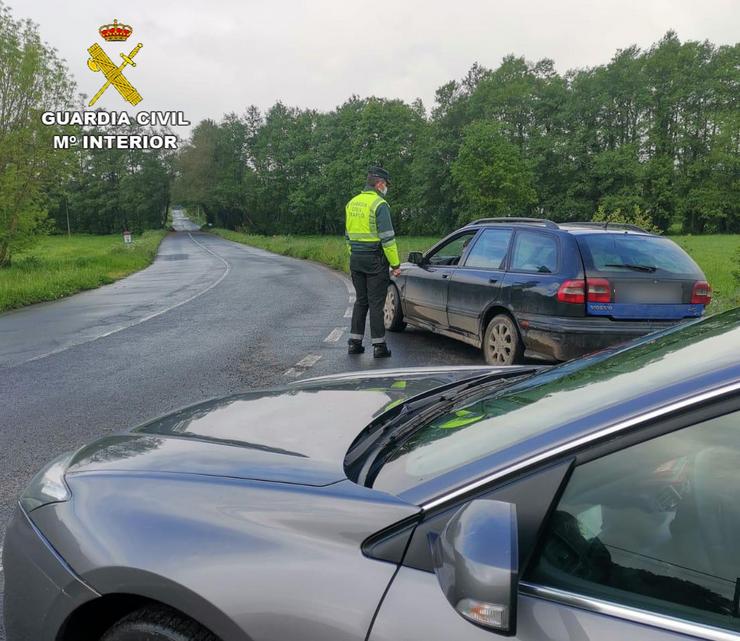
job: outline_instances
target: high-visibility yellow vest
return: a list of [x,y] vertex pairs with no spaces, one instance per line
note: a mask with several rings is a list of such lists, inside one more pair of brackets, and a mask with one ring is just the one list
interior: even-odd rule
[[376,214],[378,207],[387,202],[375,192],[365,191],[351,199],[346,206],[346,232],[348,240],[352,242],[363,242],[380,244],[381,240],[377,228]]
[[346,207],[346,238],[349,243],[367,243],[381,247],[390,265],[395,266],[400,264],[395,238],[392,230],[382,232],[378,231],[376,214],[379,207],[388,202],[373,190],[362,192],[349,201]]

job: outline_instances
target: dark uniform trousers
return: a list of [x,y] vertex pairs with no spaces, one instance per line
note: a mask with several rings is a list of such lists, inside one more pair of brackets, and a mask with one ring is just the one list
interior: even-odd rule
[[381,249],[378,252],[353,252],[350,257],[350,265],[351,275],[356,294],[352,317],[350,339],[362,340],[365,332],[366,319],[369,310],[372,344],[385,343],[385,332],[383,310],[388,286],[390,282],[389,264]]

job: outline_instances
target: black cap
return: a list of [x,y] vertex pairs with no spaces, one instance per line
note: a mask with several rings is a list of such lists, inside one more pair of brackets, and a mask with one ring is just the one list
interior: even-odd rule
[[391,183],[389,174],[383,167],[373,166],[368,169],[368,177],[378,178],[383,180],[389,184]]

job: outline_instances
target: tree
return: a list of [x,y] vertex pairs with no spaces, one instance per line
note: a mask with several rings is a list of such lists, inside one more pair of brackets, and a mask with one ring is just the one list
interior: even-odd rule
[[498,124],[489,122],[479,122],[471,125],[465,130],[463,143],[458,156],[452,165],[452,174],[459,188],[461,205],[457,218],[459,225],[479,216],[502,216],[526,214],[536,199],[532,173],[526,165],[517,146],[507,140]]
[[333,110],[324,113],[275,104],[264,115],[252,106],[240,117],[229,113],[221,122],[202,121],[178,156],[177,199],[203,207],[212,223],[264,233],[341,234],[346,201],[361,188],[368,164],[382,164],[394,177],[391,195],[394,223],[400,233],[443,234],[473,216],[524,213],[560,220],[589,220],[594,216],[633,216],[636,210],[646,223],[663,230],[680,221],[688,232],[740,231],[740,119],[737,107],[740,61],[740,45],[716,47],[707,42],[682,42],[670,31],[646,51],[633,45],[617,51],[608,64],[557,74],[553,60],[530,61],[510,54],[493,70],[474,64],[463,78],[442,84],[429,114],[419,100],[411,104],[398,100],[352,97]]
[[66,109],[74,104],[75,85],[66,68],[55,51],[41,42],[36,25],[29,21],[15,21],[7,8],[0,1],[0,122],[0,267],[9,265],[14,252],[30,244],[46,216],[46,190],[61,174],[64,163],[70,160],[71,156],[53,152],[52,137],[58,131],[41,123],[40,116],[42,112]]

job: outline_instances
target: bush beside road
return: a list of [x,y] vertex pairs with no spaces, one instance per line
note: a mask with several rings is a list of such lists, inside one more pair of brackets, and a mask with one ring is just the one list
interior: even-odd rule
[[84,290],[111,283],[146,267],[154,260],[160,243],[166,232],[161,229],[134,236],[132,246],[126,247],[120,234],[99,236],[88,235],[50,236],[42,238],[33,248],[15,255],[11,266],[0,270],[0,312],[38,302],[53,300]]
[[[733,272],[740,269],[740,265],[735,265],[737,248],[740,244],[740,235],[729,235],[683,236],[670,237],[688,252],[703,270],[714,290],[713,299],[708,310],[709,314],[740,306],[740,282]],[[348,258],[344,241],[342,237],[304,236],[292,236],[288,235],[268,236],[242,233],[223,229],[211,229],[212,232],[226,239],[267,250],[272,252],[297,258],[312,260],[348,273]],[[411,237],[398,237],[399,253],[404,261],[410,251],[424,251],[432,246],[440,238],[428,236],[415,236]]]

